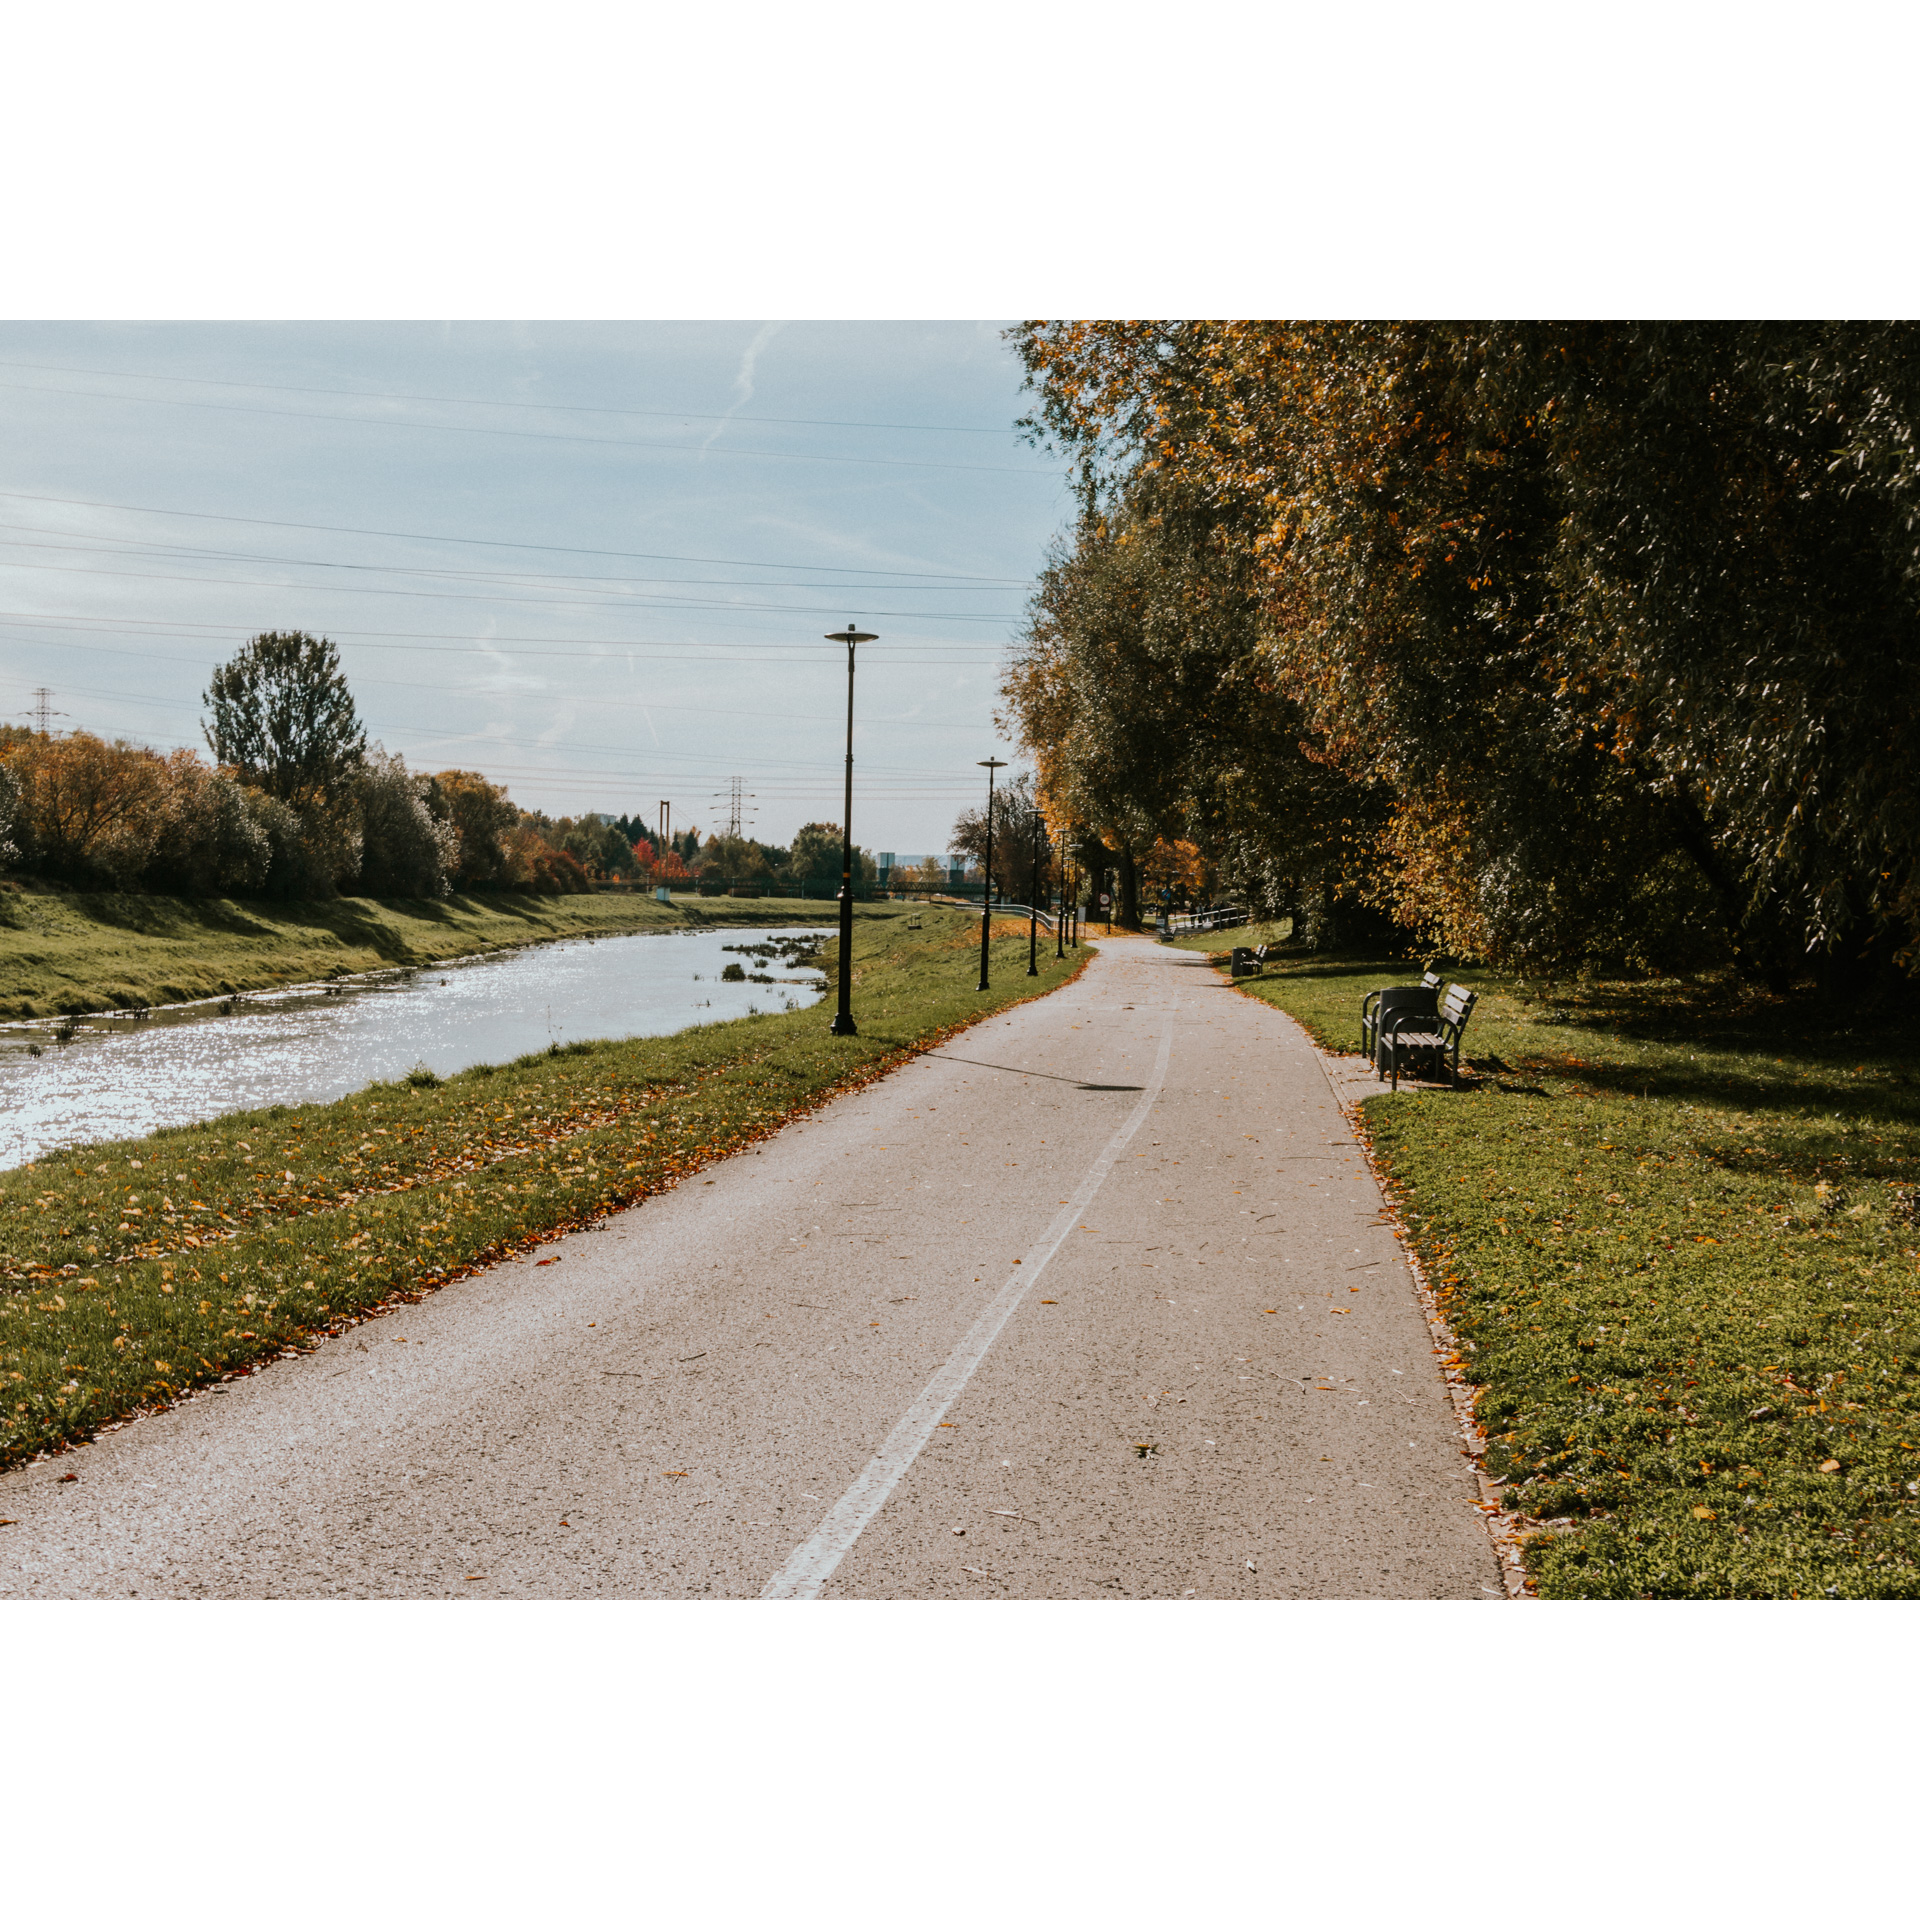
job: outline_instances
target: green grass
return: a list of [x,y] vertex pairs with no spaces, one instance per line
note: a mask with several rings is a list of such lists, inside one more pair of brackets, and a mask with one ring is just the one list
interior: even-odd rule
[[1293,923],[1290,917],[1275,921],[1254,922],[1241,927],[1204,931],[1175,937],[1168,944],[1189,950],[1212,953],[1229,951],[1235,946],[1279,945],[1291,937]]
[[828,924],[838,912],[833,902],[680,897],[669,907],[641,893],[534,897],[509,894],[459,896],[443,901],[381,901],[348,897],[322,903],[198,900],[134,894],[87,894],[11,887],[0,890],[0,1017],[30,1017],[179,1002],[594,933],[661,931],[696,925]]
[[426,1073],[327,1104],[240,1114],[123,1143],[61,1151],[0,1180],[0,1466],[83,1438],[110,1421],[153,1407],[487,1261],[657,1191],[980,1017],[1074,977],[1086,951],[1025,977],[1025,930],[999,923],[992,991],[977,995],[978,933],[971,921],[912,931],[894,914],[856,929],[853,991],[859,1038],[830,1037],[831,1004],[641,1040],[573,1044],[439,1082]]
[[[1920,1240],[1910,1195],[1920,1174],[1920,1038],[1911,1019],[1843,1019],[1721,980],[1542,988],[1464,968],[1454,975],[1480,990],[1465,1053],[1480,1066],[1476,1091],[1430,1090],[1365,1104],[1364,1124],[1456,1334],[1506,1503],[1542,1523],[1526,1551],[1539,1590],[1550,1597],[1920,1597]],[[1291,958],[1243,990],[1294,1013],[1324,1046],[1353,1051],[1362,993],[1417,976],[1417,968]]]

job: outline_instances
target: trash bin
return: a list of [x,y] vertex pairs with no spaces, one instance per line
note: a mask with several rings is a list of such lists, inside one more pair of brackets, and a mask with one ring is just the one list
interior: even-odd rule
[[1260,976],[1263,971],[1262,961],[1251,947],[1237,946],[1232,949],[1231,964],[1231,976],[1235,978]]

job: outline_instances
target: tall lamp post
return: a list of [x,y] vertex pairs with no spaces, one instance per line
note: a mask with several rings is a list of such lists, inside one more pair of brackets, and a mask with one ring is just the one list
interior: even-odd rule
[[1038,902],[1041,880],[1041,839],[1044,822],[1037,804],[1033,811],[1033,837],[1029,892],[1030,896],[1030,939],[1028,977],[1037,977],[1037,930]]
[[838,1009],[829,1031],[836,1036],[858,1036],[851,1009],[851,958],[853,926],[851,812],[851,790],[853,763],[854,676],[857,645],[874,640],[878,636],[857,630],[851,621],[844,632],[830,632],[824,638],[846,645],[848,670],[847,735],[843,821],[843,870],[839,901]]
[[980,974],[977,991],[986,991],[989,987],[989,953],[992,886],[993,809],[993,784],[995,771],[1008,764],[991,758],[977,763],[989,771],[983,880],[983,905],[981,931]]
[[1066,949],[1065,936],[1068,875],[1067,850],[1063,844],[1061,851],[1059,881],[1056,899],[1056,959],[1064,958]]

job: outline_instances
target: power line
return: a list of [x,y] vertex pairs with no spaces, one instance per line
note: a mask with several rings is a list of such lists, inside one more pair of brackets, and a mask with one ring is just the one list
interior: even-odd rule
[[683,595],[601,593],[591,597],[531,598],[517,594],[493,594],[351,586],[344,584],[235,579],[90,567],[62,567],[43,562],[8,560],[1,564],[17,570],[288,592],[351,594],[359,596],[421,598],[535,607],[616,609],[621,607],[681,611],[744,611],[838,616],[850,612],[866,618],[884,618],[1002,626],[1009,616],[945,614],[918,609],[888,609],[879,606],[827,605],[706,600]]
[[424,404],[480,406],[505,410],[584,413],[622,417],[660,418],[903,432],[937,432],[999,436],[1016,430],[1012,427],[977,427],[930,423],[851,422],[798,417],[708,413],[682,410],[603,407],[569,403],[489,400],[475,398],[240,381],[7,360],[0,360],[0,366],[24,370],[216,387],[231,390],[315,394],[366,400],[394,400]]
[[336,426],[362,426],[596,446],[614,450],[660,451],[704,457],[708,455],[822,464],[845,464],[921,470],[1012,474],[1053,478],[1067,477],[1067,470],[794,452],[616,438],[442,422],[416,421],[242,405],[235,403],[70,389],[0,380],[0,389],[69,397],[91,398],[115,404],[139,404],[307,420]]
[[873,569],[679,555],[631,550],[614,550],[501,540],[488,538],[333,525],[86,500],[77,498],[0,490],[0,498],[75,506],[96,510],[215,521],[227,524],[268,526],[280,529],[341,533],[441,545],[467,545],[522,551],[565,553],[587,557],[618,558],[781,571],[830,573],[877,579],[921,579],[959,583],[974,581],[1017,586],[1031,585],[1031,577],[961,575],[902,569]]
[[[561,584],[731,587],[737,583],[723,580],[556,572],[547,574],[524,569],[502,572],[469,568],[431,567],[219,549],[80,533],[0,520],[0,530],[39,535],[40,539],[0,541],[5,547],[61,554],[93,553],[132,557],[184,557],[395,575],[411,578],[498,581],[514,584]],[[1021,592],[1032,582],[898,579],[886,582],[887,592]],[[761,589],[790,586],[797,590],[818,590],[840,582],[759,580],[750,584]]]
[[[471,743],[479,748],[490,745],[525,748],[524,741],[503,741],[465,729],[434,728],[403,720],[389,726],[373,720],[366,723],[373,734]],[[555,749],[570,754],[614,755],[631,758],[712,763],[719,754],[681,751],[653,746],[641,751],[630,746],[571,742]],[[732,776],[730,793],[714,793],[713,799],[730,802],[730,806],[715,809],[716,816],[751,817],[756,794],[742,792],[743,776]],[[178,713],[197,711],[190,702],[158,696],[116,692],[110,697],[123,704],[136,704]],[[943,770],[869,762],[870,770],[911,778],[949,778]],[[775,759],[762,762],[768,768],[811,769],[814,761]],[[838,716],[791,716],[754,713],[737,717],[813,719],[828,724]],[[669,709],[657,706],[655,710],[737,716],[737,710],[703,709]],[[882,734],[898,722],[865,722],[866,729]],[[594,701],[596,711],[617,710],[628,703]],[[57,688],[34,688],[36,699],[50,698]],[[981,726],[957,723],[954,729],[979,734]],[[579,699],[562,694],[555,699]],[[65,716],[65,710],[47,709]]]

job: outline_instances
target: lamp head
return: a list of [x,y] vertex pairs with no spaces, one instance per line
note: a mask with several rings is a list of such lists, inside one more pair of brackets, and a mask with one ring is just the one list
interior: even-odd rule
[[872,633],[856,630],[854,623],[849,622],[845,630],[830,632],[823,637],[832,641],[844,643],[850,646],[871,641],[879,637]]
[[989,758],[976,763],[978,765],[993,770],[1002,768],[1008,764],[1004,761]]

